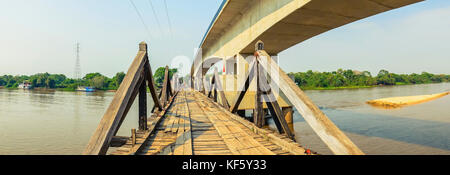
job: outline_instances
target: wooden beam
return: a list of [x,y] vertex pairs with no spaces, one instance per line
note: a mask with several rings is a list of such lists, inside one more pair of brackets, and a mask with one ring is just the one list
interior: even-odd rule
[[292,107],[283,107],[282,110],[282,112],[287,124],[288,124],[289,129],[293,132],[295,131],[294,129],[293,114],[294,112]]
[[207,96],[209,99],[211,97],[214,86],[215,76],[213,76],[211,81],[210,88],[209,92]]
[[[154,102],[155,107],[157,107],[159,111],[161,111],[163,107],[161,103],[160,102],[159,98],[157,94],[153,76],[152,71],[150,66],[149,61],[145,64],[145,69],[146,77],[148,84],[149,89],[153,100]],[[148,57],[147,55],[146,57]],[[153,113],[153,110],[152,111]]]
[[253,78],[254,74],[255,65],[256,61],[254,61],[256,60],[252,61],[249,67],[250,68],[249,72],[246,73],[246,77],[244,81],[241,85],[241,86],[238,90],[237,99],[236,97],[234,103],[231,104],[230,110],[232,113],[236,113],[238,110],[238,108],[244,97],[246,93]]
[[[139,92],[139,89],[142,83],[144,83],[145,79],[142,75],[139,79],[137,84],[134,89],[129,101],[131,101],[131,103],[128,103],[125,108],[124,114],[128,114],[128,112],[130,109],[137,96]],[[117,128],[120,128],[122,124],[125,119],[125,117],[122,117],[120,120],[118,126],[117,124]],[[114,132],[113,136],[117,136],[116,135],[119,129],[116,129]]]
[[112,138],[118,129],[119,124],[122,119],[126,116],[127,107],[129,103],[134,103],[130,100],[134,90],[138,83],[138,81],[141,76],[141,72],[144,71],[144,66],[147,61],[146,57],[147,53],[147,43],[141,42],[139,47],[139,51],[122,82],[106,112],[102,118],[96,130],[93,135],[89,141],[87,146],[83,153],[83,154],[88,155],[93,155],[106,154],[110,144]]
[[276,125],[280,133],[285,133],[289,136],[288,137],[294,140],[295,140],[295,134],[291,130],[285,119],[276,97],[275,96],[273,92],[265,75],[265,73],[266,73],[262,67],[261,66],[260,73],[258,74],[260,81],[260,86],[259,86],[265,94],[263,94],[264,99],[266,103]]
[[346,154],[359,155],[364,154],[332,121],[306,96],[306,95],[286,74],[268,54],[264,50],[256,51],[260,57],[264,57],[267,59],[260,59],[263,67],[267,70],[277,71],[278,75],[275,75],[270,72],[268,73],[271,75],[272,79],[286,96],[289,100],[296,108],[315,132],[330,149],[334,154]]
[[132,128],[134,129],[131,129],[131,134],[132,146],[133,148],[136,144],[136,129]]
[[263,102],[262,98],[260,97],[262,96],[261,85],[260,72],[261,74],[259,62],[257,60],[255,67],[256,65],[256,77],[255,75],[256,83],[255,104],[255,107],[253,115],[253,120],[256,126],[261,128],[262,127],[263,127],[265,122],[264,121]]
[[219,93],[223,107],[227,109],[231,108],[230,107],[227,100],[225,95],[224,92],[223,87],[220,80],[217,69],[216,68],[214,72],[215,80],[215,86]]
[[168,88],[167,86],[169,74],[168,66],[166,66],[165,69],[165,73],[163,82],[163,86],[161,92],[162,96],[161,94],[161,103],[164,107],[165,106],[168,98],[168,92],[167,94]]
[[138,120],[139,126],[139,130],[147,130],[147,90],[147,86],[145,81],[143,81],[140,86],[139,91],[139,122]]
[[217,102],[218,100],[217,92],[217,88],[215,86],[213,89],[213,96],[214,102]]
[[168,89],[169,97],[173,96],[174,92],[173,94],[173,89],[172,85],[171,81],[172,82],[170,78],[170,74],[169,74]]

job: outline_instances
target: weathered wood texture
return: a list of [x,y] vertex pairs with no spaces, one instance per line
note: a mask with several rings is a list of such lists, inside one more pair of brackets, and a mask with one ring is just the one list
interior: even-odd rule
[[224,108],[229,109],[230,107],[226,97],[224,93],[223,87],[220,79],[218,73],[217,69],[215,69],[214,74],[215,80],[215,84],[214,82],[215,89],[214,94],[215,92],[215,97],[217,100],[217,96],[216,93],[218,92],[220,95],[221,103]]
[[262,82],[261,81],[261,74],[259,62],[257,60],[256,65],[255,75],[256,87],[255,104],[255,108],[253,114],[253,118],[255,125],[259,127],[263,127],[265,123],[264,119],[263,104],[261,86]]
[[112,152],[111,154],[114,155],[133,155],[138,153],[142,151],[145,147],[144,143],[146,143],[152,134],[154,134],[158,131],[157,127],[160,123],[164,123],[163,119],[165,115],[170,115],[170,113],[168,113],[169,108],[173,103],[174,100],[178,93],[179,92],[175,92],[174,96],[171,97],[168,102],[167,106],[160,112],[152,115],[153,116],[148,119],[151,119],[147,122],[147,126],[148,130],[142,130],[136,131],[136,137],[135,141],[133,141],[133,137],[129,138],[127,142],[119,148]]
[[235,100],[231,105],[230,109],[232,113],[236,113],[238,110],[239,106],[243,99],[245,95],[245,94],[248,90],[250,83],[252,80],[254,76],[254,71],[256,63],[256,61],[252,61],[252,62],[249,67],[250,70],[249,71],[246,75],[245,82],[240,84],[243,86],[239,88],[237,98],[235,98]]
[[262,91],[265,92],[263,95],[265,101],[276,125],[280,133],[286,133],[291,139],[295,139],[294,135],[293,130],[290,129],[286,120],[284,116],[281,108],[271,88],[268,83],[269,83],[265,75],[265,71],[261,68],[260,67],[260,72],[258,76],[259,77],[261,81],[260,88],[262,88]]
[[[285,136],[274,133],[270,130],[258,128],[247,121],[237,121],[238,116],[233,115],[229,111],[200,92],[190,91],[181,91],[176,97],[171,105],[168,109],[165,115],[161,116],[161,122],[155,126],[155,131],[147,139],[143,139],[138,131],[136,144],[142,144],[142,148],[135,153],[139,155],[276,155],[288,155],[297,154],[304,155],[304,149],[294,142]],[[118,155],[128,154],[131,149],[130,142],[117,149],[117,150],[111,154]]]
[[[161,104],[157,96],[154,84],[153,77],[149,63],[146,42],[139,43],[139,51],[129,69],[106,112],[105,113],[92,137],[83,153],[87,155],[101,155],[106,154],[111,144],[111,140],[115,136],[134,101],[135,97],[139,94],[139,130],[145,133],[151,133],[152,130],[147,131],[147,104],[146,91],[147,87],[146,80],[147,82],[155,105],[158,109],[158,115],[164,115],[165,108]],[[170,86],[169,79],[166,71],[165,84],[170,87],[166,86],[165,97],[164,99],[169,99],[172,94],[170,91],[171,87]],[[139,144],[136,144],[136,140],[132,140],[133,145],[132,148],[136,145],[140,148]],[[163,109],[163,113],[159,112]]]
[[110,144],[112,138],[118,129],[121,122],[126,115],[126,113],[131,105],[128,103],[133,103],[132,99],[138,94],[133,94],[133,93],[138,85],[139,80],[141,77],[141,72],[143,72],[145,64],[148,62],[147,55],[147,47],[146,43],[141,43],[139,51],[133,62],[128,70],[126,75],[115,95],[113,99],[96,130],[90,140],[83,154],[92,154],[96,155],[101,154],[106,154],[108,148]]
[[168,95],[169,97],[168,91],[169,91],[168,89],[169,72],[168,66],[166,66],[165,69],[165,73],[162,87],[161,94],[161,103],[164,107],[165,106],[167,101],[168,101]]
[[315,132],[330,149],[334,154],[352,154],[356,155],[360,154],[364,154],[332,121],[306,96],[306,95],[286,74],[272,59],[266,52],[262,50],[257,52],[260,57],[266,57],[261,59],[260,60],[265,70],[271,70],[273,71],[268,73],[273,77],[272,79],[286,96],[289,100],[296,108]]
[[139,122],[138,120],[140,130],[147,130],[147,90],[146,92],[147,88],[145,81],[143,81],[140,86],[139,91]]

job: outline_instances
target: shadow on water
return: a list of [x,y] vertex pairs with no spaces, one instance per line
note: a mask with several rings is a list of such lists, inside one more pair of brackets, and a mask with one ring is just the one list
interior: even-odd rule
[[[384,138],[415,144],[448,150],[450,150],[450,139],[449,135],[450,131],[450,123],[406,118],[375,114],[365,114],[342,110],[321,107],[321,109],[342,131],[372,137],[377,137]],[[297,111],[294,114],[294,122],[306,122]]]

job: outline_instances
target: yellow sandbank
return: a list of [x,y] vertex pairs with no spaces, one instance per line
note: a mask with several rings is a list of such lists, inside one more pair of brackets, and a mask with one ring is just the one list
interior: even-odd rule
[[439,98],[444,96],[450,94],[450,90],[449,92],[427,95],[409,96],[399,97],[395,97],[385,98],[367,101],[367,103],[375,106],[390,107],[396,108],[397,107],[401,107],[407,105],[411,105],[425,102]]

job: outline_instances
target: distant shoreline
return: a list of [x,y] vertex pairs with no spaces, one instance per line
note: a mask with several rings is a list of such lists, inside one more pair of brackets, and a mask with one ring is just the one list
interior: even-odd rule
[[[22,90],[39,91],[56,91],[73,92],[79,92],[74,89],[60,88],[34,88],[32,89],[22,89]],[[0,86],[0,89],[15,90],[21,90],[21,88],[16,88],[18,87],[12,88],[8,88],[4,86]],[[118,90],[111,90],[113,89],[105,90],[100,90],[102,89],[98,90],[97,88],[96,92],[115,92]],[[81,92],[83,91],[78,91]]]
[[[352,86],[332,87],[299,87],[303,90],[340,90],[359,89],[365,89],[370,88],[387,87],[403,86],[412,85],[420,85],[433,84],[450,83],[450,82],[440,82],[438,83],[430,83],[412,84],[407,84],[399,83],[395,85],[383,85],[363,86]],[[60,88],[34,88],[29,90],[52,90],[56,91],[73,92],[78,92],[74,89]],[[106,90],[102,90],[100,89],[95,91],[102,92],[116,92],[117,90],[112,89]],[[17,90],[21,89],[19,88],[7,88],[4,86],[0,86],[0,89]]]
[[417,85],[435,84],[448,83],[450,83],[450,82],[441,82],[437,83],[429,83],[411,84],[413,83],[407,84],[400,83],[393,85],[382,85],[364,86],[351,86],[333,87],[299,87],[303,90],[340,90],[357,89],[375,88],[380,87],[391,87],[400,86]]

